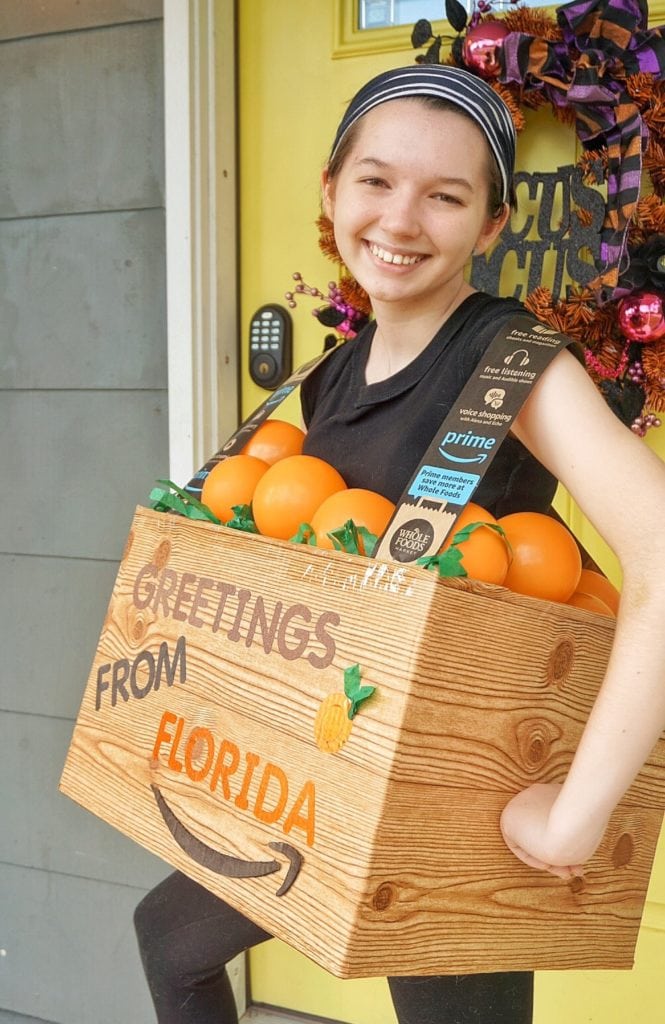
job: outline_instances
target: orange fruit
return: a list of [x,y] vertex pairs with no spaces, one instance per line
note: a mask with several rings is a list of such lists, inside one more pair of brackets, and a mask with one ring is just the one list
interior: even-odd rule
[[304,441],[306,435],[300,428],[286,421],[275,419],[268,419],[262,423],[253,436],[242,449],[242,453],[256,457],[271,465],[281,459],[292,455],[301,454]]
[[618,613],[620,598],[620,593],[614,585],[601,573],[591,569],[583,568],[581,573],[580,580],[576,588],[576,592],[597,598],[606,605],[616,617]]
[[582,566],[579,548],[572,534],[564,525],[550,516],[535,512],[518,512],[500,518],[498,522],[504,529],[512,550],[512,556],[504,582],[505,586],[516,592],[548,600],[566,602],[575,591],[580,578]]
[[377,536],[382,534],[395,508],[394,503],[376,492],[360,488],[349,488],[332,494],[321,503],[311,518],[310,523],[316,536],[317,547],[333,549],[335,545],[327,534],[341,527],[351,518],[357,527],[364,527]]
[[255,488],[258,482],[269,468],[266,462],[249,455],[239,454],[225,459],[215,464],[204,481],[201,493],[201,501],[224,523],[233,518],[232,506],[238,505],[251,504]]
[[578,591],[575,591],[566,603],[575,607],[581,608],[611,617],[615,617],[610,607],[598,597]]
[[[507,573],[510,556],[509,550],[504,540],[498,532],[492,529],[479,528],[474,530],[469,539],[457,545],[462,555],[462,564],[469,577],[495,584],[501,585],[504,581]],[[497,520],[492,514],[477,504],[470,501],[459,516],[441,549],[442,553],[451,546],[457,533],[465,527],[477,522],[496,524]]]
[[265,472],[257,484],[252,503],[254,520],[260,533],[272,537],[286,540],[294,536],[302,522],[310,522],[316,510],[324,500],[332,494],[346,488],[345,481],[335,468],[318,457],[300,454],[287,457],[276,462]]

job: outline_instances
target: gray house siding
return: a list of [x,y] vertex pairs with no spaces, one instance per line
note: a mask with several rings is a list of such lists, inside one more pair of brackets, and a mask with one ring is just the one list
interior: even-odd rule
[[168,474],[162,48],[161,2],[4,0],[0,8],[0,478],[3,484],[0,506],[0,780],[0,1023],[148,1024],[154,1017],[138,961],[132,925],[132,910],[144,891],[167,872],[166,866],[58,793],[58,781],[133,508],[146,500],[155,479]]

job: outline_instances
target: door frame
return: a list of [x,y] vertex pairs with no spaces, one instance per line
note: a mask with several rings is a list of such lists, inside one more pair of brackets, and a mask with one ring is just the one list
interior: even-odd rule
[[[169,472],[172,480],[184,486],[237,426],[239,410],[237,209],[235,47],[235,14],[233,0],[163,0],[166,267],[169,436]],[[229,975],[240,1015],[247,1010],[247,977],[245,954],[229,963]]]
[[166,272],[168,327],[169,468],[172,479],[183,485],[217,449],[238,425],[239,405],[236,111],[235,60],[235,12],[233,0],[164,0],[164,85],[166,217]]

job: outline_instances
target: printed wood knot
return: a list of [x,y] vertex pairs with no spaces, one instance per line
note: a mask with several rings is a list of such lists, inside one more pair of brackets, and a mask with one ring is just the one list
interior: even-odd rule
[[576,895],[580,894],[585,891],[586,886],[584,876],[574,876],[570,881],[569,886],[572,893]]
[[134,531],[135,530],[131,529],[128,534],[124,547],[121,558],[121,562],[124,562],[129,556],[133,544],[134,538]]
[[530,719],[521,721],[516,729],[516,739],[521,762],[527,772],[535,772],[540,769],[550,756],[552,742],[561,736],[561,731],[552,725],[549,721],[542,719]]
[[391,882],[383,882],[377,889],[372,898],[372,906],[374,910],[381,912],[387,910],[394,902],[397,897],[397,889]]
[[616,843],[611,856],[612,863],[615,868],[619,868],[627,865],[632,861],[634,850],[634,841],[632,836],[628,833],[623,833],[619,838]]
[[566,681],[573,667],[575,651],[574,644],[571,639],[564,639],[553,649],[548,660],[548,681],[556,685],[560,685]]
[[189,743],[191,760],[194,763],[203,760],[207,752],[206,744],[202,736],[193,732]]
[[140,645],[143,641],[148,627],[148,623],[145,616],[140,613],[131,614],[130,611],[128,626],[128,640],[132,647]]
[[157,547],[153,559],[153,563],[159,571],[166,565],[169,558],[171,550],[171,542],[165,538]]

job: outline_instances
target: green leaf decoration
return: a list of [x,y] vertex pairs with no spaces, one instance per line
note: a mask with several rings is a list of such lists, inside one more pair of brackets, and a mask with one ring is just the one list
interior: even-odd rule
[[258,535],[259,531],[254,521],[250,505],[245,504],[232,506],[232,510],[234,513],[234,517],[223,524],[229,528],[251,533]]
[[316,545],[316,535],[310,524],[306,523],[301,523],[295,535],[289,539],[289,543]]
[[508,550],[510,556],[512,556],[512,551],[504,530],[500,525],[484,522],[476,522],[470,524],[458,531],[453,536],[451,544],[445,551],[435,555],[426,556],[417,560],[417,564],[421,565],[430,570],[437,570],[440,577],[466,577],[468,574],[463,564],[463,553],[458,546],[464,543],[478,529],[484,527],[495,531],[501,536]]
[[207,520],[220,526],[221,522],[209,508],[198,500],[194,495],[188,492],[169,480],[157,480],[161,487],[152,489],[149,496],[153,509],[157,511],[176,513],[193,520]]
[[352,554],[365,555],[373,550],[377,540],[377,536],[369,531],[366,527],[356,525],[353,520],[349,518],[343,526],[327,534],[336,550]]
[[447,550],[438,554],[424,557],[418,559],[416,564],[423,565],[425,569],[438,571],[439,577],[464,577],[468,575],[462,563],[462,553],[456,546],[452,545]]
[[373,550],[377,542],[378,536],[365,527],[361,526],[357,528],[363,543],[363,551],[360,553],[369,556]]
[[344,525],[333,531],[329,531],[327,535],[331,540],[336,551],[342,551],[353,554],[360,554],[360,541],[357,528],[352,520],[347,520]]
[[510,553],[513,553],[504,530],[500,525],[481,521],[479,522],[471,523],[453,535],[452,541],[452,545],[460,544],[464,542],[478,529],[483,527],[492,530],[501,536]]
[[344,692],[350,703],[348,714],[349,719],[353,719],[359,710],[361,703],[368,699],[375,692],[376,687],[367,685],[363,686],[361,683],[361,672],[359,663],[346,668],[344,671]]

